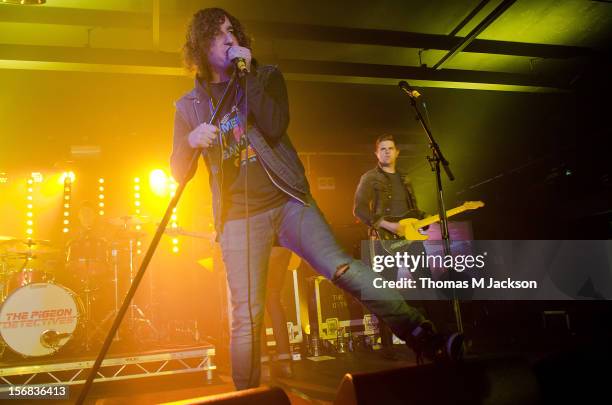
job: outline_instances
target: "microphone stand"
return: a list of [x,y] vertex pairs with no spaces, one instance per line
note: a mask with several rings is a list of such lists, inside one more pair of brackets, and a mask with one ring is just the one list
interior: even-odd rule
[[[166,227],[171,217],[173,210],[177,205],[188,181],[186,176],[180,182],[172,199],[169,204],[143,259],[143,260],[123,301],[120,307],[89,374],[76,402],[77,405],[83,404],[86,398],[94,380],[109,349],[115,335],[125,315],[138,288]],[[234,72],[229,81],[219,102],[208,123],[212,124],[216,118],[224,103],[229,89],[232,87],[236,79],[236,73]],[[190,173],[196,165],[202,150],[199,148],[194,150],[189,165],[189,170],[185,173]]]
[[[451,255],[450,238],[448,226],[448,220],[444,200],[444,192],[441,177],[440,164],[443,168],[450,181],[453,181],[455,178],[449,166],[449,163],[445,158],[439,146],[435,140],[420,111],[416,103],[416,96],[411,92],[407,90],[400,86],[409,96],[417,117],[427,136],[432,156],[425,157],[429,163],[432,170],[435,174],[436,180],[438,209],[440,221],[441,234],[445,256]],[[460,308],[460,303],[456,293],[455,288],[452,288],[452,304],[458,332],[463,334],[463,326]],[[450,273],[451,280],[454,274]]]

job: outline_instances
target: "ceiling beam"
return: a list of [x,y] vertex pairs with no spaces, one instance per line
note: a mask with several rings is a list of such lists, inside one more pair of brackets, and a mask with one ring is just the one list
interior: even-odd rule
[[454,36],[474,18],[489,2],[491,0],[481,0],[479,4],[456,26],[448,35],[453,36]]
[[[444,50],[449,51],[462,42],[463,38],[449,35],[426,34],[413,32],[301,24],[244,20],[244,24],[252,35],[257,38],[284,40],[301,40],[400,47],[407,48]],[[0,22],[70,25],[93,27],[114,27],[140,29],[152,29],[152,18],[151,13],[44,7],[24,7],[0,5]],[[582,47],[512,42],[474,39],[462,52],[471,52],[543,58],[569,58],[595,55],[595,50]],[[189,16],[162,14],[160,24],[164,29],[183,30]]]
[[180,67],[180,55],[175,52],[167,52],[140,50],[124,49],[115,49],[80,47],[65,47],[43,46],[0,44],[0,60],[7,60],[57,62],[99,64],[124,65],[142,65],[172,67]]
[[568,90],[569,86],[565,80],[557,78],[533,75],[499,72],[447,69],[437,70],[429,68],[406,66],[337,62],[296,60],[282,59],[277,61],[283,73],[291,73],[353,77],[362,77],[382,79],[400,79],[433,82],[447,82],[529,87],[547,88],[559,90]]
[[516,0],[503,0],[500,4],[477,25],[472,31],[458,43],[434,65],[432,69],[440,69],[444,63],[453,59],[458,54],[468,47],[476,38],[480,34],[507,10],[510,6],[516,2]]
[[108,27],[146,29],[151,27],[151,13],[104,10],[97,10],[70,8],[50,7],[29,7],[6,5],[0,5],[0,22],[43,24],[69,25],[93,27]]
[[[287,77],[293,80],[333,81],[357,83],[396,84],[399,79],[416,81],[413,85],[441,87],[474,88],[487,88],[501,90],[513,90],[502,86],[511,86],[524,87],[518,91],[549,91],[568,90],[567,80],[539,75],[448,69],[437,70],[420,67],[290,59],[277,59],[272,62],[278,63]],[[9,69],[20,69],[145,74],[153,74],[182,76],[186,73],[181,67],[180,53],[136,50],[103,49],[80,47],[55,47],[12,45],[0,45],[0,68]]]

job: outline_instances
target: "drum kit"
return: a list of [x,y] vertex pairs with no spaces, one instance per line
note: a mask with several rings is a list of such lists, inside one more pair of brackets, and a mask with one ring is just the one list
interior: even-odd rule
[[[138,242],[147,235],[137,229],[149,221],[147,217],[131,215],[108,219],[108,223],[114,226],[114,236],[109,240],[95,236],[89,229],[60,249],[47,240],[14,238],[0,235],[0,356],[6,348],[23,357],[35,357],[52,355],[67,347],[74,347],[76,351],[88,351],[99,346],[135,276],[135,261]],[[156,329],[144,310],[133,303],[120,330],[114,340],[142,341],[143,337],[138,335],[146,328],[148,337],[158,335]]]

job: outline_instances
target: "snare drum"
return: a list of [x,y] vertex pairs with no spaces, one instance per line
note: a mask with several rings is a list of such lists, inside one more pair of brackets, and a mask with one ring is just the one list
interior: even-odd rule
[[80,300],[71,290],[56,284],[44,283],[32,283],[18,289],[9,295],[0,308],[0,335],[7,346],[15,352],[27,357],[34,357],[50,355],[56,352],[68,343],[78,331],[79,321],[84,309]]

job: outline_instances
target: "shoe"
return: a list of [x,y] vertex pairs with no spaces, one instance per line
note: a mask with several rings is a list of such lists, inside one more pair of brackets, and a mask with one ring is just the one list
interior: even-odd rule
[[424,364],[424,358],[434,363],[457,363],[463,358],[463,344],[464,338],[463,334],[457,333],[453,333],[447,336],[437,333],[433,324],[429,321],[425,321],[412,331],[410,338],[407,341],[408,346],[412,348],[416,355],[417,365]]

